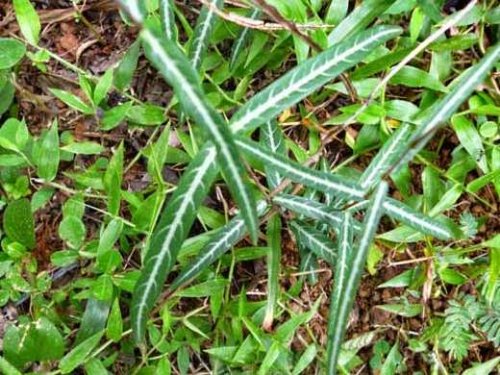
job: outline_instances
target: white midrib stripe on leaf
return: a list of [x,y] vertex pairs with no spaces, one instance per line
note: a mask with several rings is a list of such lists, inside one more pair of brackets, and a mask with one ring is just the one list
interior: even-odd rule
[[141,23],[143,20],[143,15],[141,11],[140,12],[139,1],[137,0],[121,0],[122,5],[128,10],[128,12],[134,21]]
[[336,254],[328,247],[322,242],[319,240],[313,235],[308,232],[299,225],[295,223],[295,225],[297,229],[300,233],[300,235],[307,237],[309,241],[314,243],[323,250],[324,254],[329,254],[331,258],[329,259],[324,260],[331,261],[336,258]]
[[410,126],[407,124],[400,125],[406,128],[402,129],[393,140],[389,140],[390,144],[386,150],[382,150],[381,158],[377,161],[377,165],[370,171],[367,169],[369,172],[367,176],[362,176],[361,181],[361,187],[365,189],[370,188],[373,183],[383,167],[387,162],[387,161],[392,155],[395,149],[401,146],[400,142],[406,137],[410,130]]
[[[289,199],[285,197],[279,195],[275,197],[274,196],[273,201],[279,204],[287,204],[290,206],[295,206],[297,210],[300,209],[311,212],[315,212],[318,217],[324,217],[329,219],[337,224],[341,224],[341,220],[337,217],[325,211],[321,210],[314,205],[308,205],[302,202],[293,199]],[[306,215],[303,211],[302,214]]]
[[195,44],[195,48],[192,60],[193,66],[197,68],[201,62],[201,55],[204,47],[204,43],[196,42],[200,40],[203,41],[208,33],[210,27],[211,19],[214,17],[215,13],[212,8],[215,4],[216,0],[212,0],[210,3],[210,6],[207,6],[208,8],[207,16],[204,23],[203,23],[201,31],[197,40],[194,40]]
[[[479,84],[477,81],[481,76],[491,69],[491,65],[494,61],[498,59],[500,52],[500,47],[497,45],[495,53],[491,53],[491,55],[485,60],[481,62],[481,68],[474,71],[474,73],[464,82],[459,82],[459,88],[451,100],[447,100],[443,106],[427,125],[422,130],[421,134],[425,134],[433,130],[434,126],[439,123],[443,121],[443,116],[446,116],[447,112],[455,106],[459,105],[458,103],[462,101],[465,95],[471,88],[471,82],[475,87]],[[470,68],[474,70],[474,67]],[[469,84],[464,84],[467,82]]]
[[259,155],[260,158],[265,160],[276,167],[287,171],[291,174],[298,176],[303,180],[308,180],[315,184],[325,186],[333,190],[343,192],[356,198],[362,199],[364,195],[363,191],[357,190],[345,185],[342,185],[332,181],[323,179],[311,174],[305,173],[299,170],[292,164],[284,163],[270,155],[263,153],[257,148],[244,141],[237,139],[236,142],[239,146],[248,150],[255,155]]
[[172,23],[173,21],[170,16],[171,14],[170,9],[171,5],[170,0],[163,0],[161,1],[161,5],[163,8],[163,15],[164,15],[163,19],[165,27],[165,32],[167,36],[168,39],[173,40],[174,38],[173,32],[172,30],[173,28]]
[[[204,263],[211,258],[213,254],[217,252],[223,244],[227,244],[230,238],[239,231],[241,230],[244,225],[244,221],[241,219],[235,219],[238,221],[234,225],[229,231],[225,232],[224,236],[218,239],[216,243],[209,243],[210,249],[204,253],[202,257],[196,259],[196,264],[200,264]],[[181,275],[184,281],[189,279],[198,272],[198,268],[192,266],[189,271]]]
[[[182,225],[184,216],[192,202],[192,197],[196,192],[204,177],[206,172],[212,165],[213,160],[214,162],[216,151],[214,146],[207,149],[207,156],[198,169],[198,173],[194,173],[194,178],[188,189],[184,195],[180,206],[171,224],[167,227],[168,229],[166,236],[162,244],[160,252],[154,257],[155,260],[153,269],[147,280],[146,286],[141,296],[138,306],[137,322],[136,327],[140,330],[143,312],[145,307],[147,306],[147,299],[154,284],[159,271],[164,264],[166,259],[170,259],[169,249],[173,239],[174,239],[178,229],[178,227]],[[142,332],[141,334],[137,336],[142,337]]]
[[213,120],[205,105],[200,99],[190,84],[176,66],[165,53],[161,44],[148,29],[144,29],[143,34],[143,38],[152,46],[152,53],[159,57],[162,62],[171,73],[172,75],[176,76],[183,89],[182,95],[186,95],[200,114],[220,151],[224,158],[226,165],[230,172],[230,176],[226,176],[226,178],[231,178],[233,183],[236,185],[236,190],[241,191],[240,195],[244,201],[243,203],[248,213],[252,212],[252,204],[248,200],[250,196],[246,193],[246,189],[234,160],[223,138],[217,125]]
[[393,213],[398,215],[402,217],[406,217],[409,222],[413,222],[416,227],[427,228],[431,231],[436,233],[440,233],[444,238],[449,238],[450,234],[448,231],[444,230],[440,227],[434,226],[422,218],[411,215],[410,216],[407,212],[396,205],[389,201],[385,201],[383,204],[383,208],[385,209],[388,214]]
[[252,122],[260,117],[265,112],[287,97],[295,93],[300,91],[302,87],[306,85],[312,80],[340,62],[347,60],[350,55],[354,54],[361,50],[366,46],[379,39],[386,34],[393,34],[395,29],[393,29],[380,32],[346,50],[329,61],[316,70],[310,72],[284,90],[269,98],[265,103],[251,111],[246,113],[243,117],[230,124],[230,128],[235,132],[239,132]]

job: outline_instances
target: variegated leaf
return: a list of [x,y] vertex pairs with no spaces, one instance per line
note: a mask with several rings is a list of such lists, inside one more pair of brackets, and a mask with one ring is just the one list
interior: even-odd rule
[[314,228],[300,222],[292,221],[290,224],[290,228],[293,232],[296,238],[297,242],[301,242],[302,246],[313,252],[316,256],[325,260],[331,265],[335,265],[336,251],[336,245],[327,237],[325,235]]
[[[284,136],[281,129],[278,124],[276,120],[271,120],[266,122],[260,129],[260,141],[271,153],[286,156],[286,148],[285,143]],[[269,188],[273,190],[279,186],[283,180],[278,171],[272,168],[265,166],[266,178]]]
[[203,128],[217,148],[217,156],[221,170],[225,178],[231,181],[228,186],[242,213],[243,218],[249,230],[250,236],[255,243],[257,237],[258,227],[255,201],[247,184],[247,177],[233,139],[222,116],[209,104],[201,89],[197,73],[189,63],[183,53],[176,44],[164,40],[151,23],[145,27],[141,34],[146,55],[153,64],[173,87],[185,111]]
[[174,0],[160,0],[160,15],[162,27],[164,32],[166,36],[169,40],[176,41],[178,32],[177,33],[177,28],[175,23],[174,6]]
[[[239,57],[243,51],[251,35],[252,29],[248,27],[243,28],[233,44],[231,54],[229,66],[231,70],[235,68],[235,65]],[[260,8],[256,8],[249,13],[249,18],[253,20],[258,19],[261,13]]]
[[144,1],[134,0],[119,0],[121,5],[135,22],[142,23],[146,19],[147,15],[146,3]]
[[249,131],[254,129],[280,114],[284,110],[297,103],[347,69],[355,65],[370,53],[378,46],[400,34],[402,30],[398,27],[378,26],[368,31],[360,33],[350,40],[334,46],[299,65],[250,99],[231,119],[230,126],[233,132]]
[[149,313],[161,291],[166,278],[172,267],[182,244],[188,234],[197,213],[197,209],[207,194],[217,174],[217,170],[214,166],[216,150],[214,146],[208,145],[199,151],[185,172],[177,188],[168,202],[152,236],[148,251],[145,256],[143,269],[134,291],[132,301],[131,320],[136,340],[141,340],[144,334],[145,324]]
[[201,67],[203,58],[207,50],[214,27],[217,20],[215,9],[217,8],[221,9],[225,1],[221,0],[208,0],[206,5],[203,6],[199,16],[195,27],[192,41],[189,50],[189,57],[194,68],[197,72]]
[[367,210],[363,223],[363,229],[355,250],[349,258],[347,266],[348,273],[342,286],[343,292],[333,322],[329,322],[328,350],[329,356],[327,359],[327,363],[328,374],[335,375],[337,361],[341,346],[345,333],[348,319],[364,268],[368,251],[372,243],[381,217],[383,213],[383,203],[387,194],[388,186],[386,182],[382,181],[374,193]]

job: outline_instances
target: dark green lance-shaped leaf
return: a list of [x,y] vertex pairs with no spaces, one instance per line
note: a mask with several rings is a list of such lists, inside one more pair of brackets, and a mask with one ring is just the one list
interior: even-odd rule
[[455,231],[439,221],[423,214],[407,206],[402,203],[390,198],[388,198],[383,205],[384,210],[387,215],[425,234],[431,235],[439,239],[447,240],[458,237],[460,234],[455,232]]
[[329,323],[329,329],[330,333],[328,337],[329,344],[328,373],[335,375],[337,361],[346,329],[348,317],[351,310],[364,268],[368,251],[371,245],[383,212],[383,203],[387,194],[388,186],[386,182],[382,181],[370,200],[370,203],[363,222],[363,227],[357,248],[350,257],[347,265],[348,273],[343,284],[343,294],[338,306],[334,321]]
[[26,52],[26,48],[24,44],[14,39],[8,38],[0,38],[0,70],[8,69],[16,65],[24,56]]
[[33,214],[32,214],[30,201],[24,198],[12,202],[8,204],[3,215],[3,226],[5,232],[10,239],[19,243],[31,249],[33,249],[36,245]]
[[393,133],[389,140],[387,140],[362,175],[360,179],[360,186],[367,189],[371,188],[381,181],[384,176],[390,169],[399,159],[408,146],[408,142],[412,129],[411,125],[404,123]]
[[15,367],[9,362],[1,356],[0,357],[0,370],[3,374],[8,375],[22,375],[22,373],[18,371],[16,367]]
[[427,144],[441,124],[447,121],[451,116],[470,95],[483,80],[500,58],[500,42],[491,47],[482,59],[475,65],[460,76],[450,85],[452,88],[449,93],[442,98],[436,103],[423,121],[421,126],[414,133],[409,141],[410,149],[402,150],[399,160],[394,169],[396,171],[415,157],[420,150]]
[[141,46],[140,39],[137,39],[128,49],[117,67],[114,71],[114,84],[117,89],[122,91],[127,88],[131,84],[134,72],[136,71]]
[[346,39],[347,36],[352,35],[364,29],[374,20],[392,5],[396,0],[365,0],[353,11],[329,34],[328,39],[329,45],[334,45]]
[[48,181],[52,180],[56,177],[58,170],[60,158],[58,127],[57,120],[54,121],[51,127],[48,131],[44,131],[39,139],[35,144],[33,148],[33,158],[37,168],[37,172],[38,176]]
[[[229,66],[231,70],[235,67],[236,62],[237,62],[239,57],[244,50],[250,38],[252,30],[250,27],[244,27],[238,36],[235,40],[232,47],[230,61]],[[256,8],[251,11],[248,17],[253,20],[257,19],[261,14],[260,8]]]
[[341,178],[334,175],[310,169],[277,154],[272,154],[257,143],[252,141],[244,140],[240,137],[236,141],[238,146],[245,154],[258,160],[269,167],[271,167],[290,179],[319,191],[328,192],[344,198],[359,200],[364,198],[364,191],[361,187],[354,183]]
[[76,339],[75,344],[77,345],[90,337],[103,330],[105,327],[109,312],[110,308],[110,302],[97,300],[91,297],[87,302],[87,303]]
[[172,196],[168,202],[151,238],[150,245],[144,259],[144,266],[140,277],[135,287],[132,300],[131,321],[136,339],[141,340],[144,334],[145,325],[148,315],[161,291],[166,278],[172,267],[182,244],[188,234],[197,213],[197,209],[207,194],[217,174],[217,168],[215,168],[215,158],[216,150],[213,145],[206,145],[196,156],[189,165]]
[[59,368],[62,374],[68,374],[73,372],[76,368],[84,363],[88,358],[93,349],[97,346],[100,341],[102,337],[104,332],[102,331],[95,334],[84,341],[75,347],[68,353],[62,358],[59,364]]
[[[267,122],[261,127],[260,132],[260,141],[271,153],[286,156],[286,149],[284,136],[282,131],[277,121],[272,120]],[[266,167],[266,178],[268,185],[270,189],[275,189],[279,186],[283,179],[277,171],[272,168]]]
[[[288,194],[280,194],[273,197],[273,202],[285,208],[305,216],[325,223],[338,232],[342,226],[343,216],[340,212],[336,212],[327,206],[314,200]],[[353,219],[352,224],[355,232],[361,230],[361,224]]]
[[255,200],[250,192],[245,171],[233,138],[230,133],[223,118],[208,102],[201,89],[197,73],[189,63],[183,53],[177,45],[164,40],[151,23],[142,33],[142,38],[147,57],[171,84],[185,110],[205,131],[216,146],[219,165],[225,178],[229,181],[228,186],[242,214],[244,220],[249,230],[250,236],[254,242],[257,240],[258,226]]
[[160,12],[161,22],[162,28],[166,36],[169,40],[176,41],[177,39],[177,28],[175,23],[174,8],[174,0],[160,0]]
[[192,41],[190,45],[189,53],[189,57],[195,70],[199,70],[202,64],[203,58],[208,48],[210,40],[217,18],[215,11],[215,7],[221,9],[225,1],[221,0],[208,0],[206,5],[203,6],[199,16],[195,27]]
[[267,270],[268,274],[267,281],[267,300],[264,318],[262,325],[264,329],[269,331],[272,327],[274,316],[275,307],[277,303],[279,294],[279,278],[281,259],[281,220],[279,214],[275,214],[268,220],[267,231],[268,246],[269,248],[267,258]]
[[334,265],[336,256],[336,252],[335,251],[336,247],[334,243],[320,231],[301,222],[291,221],[290,227],[294,233],[297,241],[302,243],[302,246],[313,252],[316,256],[325,260],[331,265]]
[[355,65],[372,52],[374,48],[395,37],[401,33],[400,27],[379,26],[357,35],[348,41],[337,44],[314,57],[305,61],[257,94],[242,107],[231,119],[230,124],[231,130],[235,132],[251,130],[274,118],[284,110],[295,104],[349,68]]

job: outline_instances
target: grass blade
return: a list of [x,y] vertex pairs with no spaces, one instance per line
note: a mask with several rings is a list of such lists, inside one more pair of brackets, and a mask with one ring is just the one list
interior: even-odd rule
[[214,146],[207,145],[195,157],[184,174],[166,207],[152,236],[148,251],[145,256],[143,269],[134,291],[132,299],[131,319],[135,337],[137,341],[142,340],[148,315],[163,287],[164,282],[174,263],[181,246],[188,234],[191,226],[196,217],[197,209],[207,194],[209,189],[217,174],[217,170],[214,166],[216,150]]
[[[245,224],[244,220],[238,215],[222,228],[216,232],[208,243],[201,251],[199,256],[185,269],[180,273],[178,277],[174,280],[169,288],[169,291],[173,291],[191,280],[219,258],[223,254],[232,247],[246,235]],[[260,202],[259,207],[259,212],[262,213],[265,209],[266,205],[264,202]]]
[[352,182],[347,182],[337,176],[314,170],[307,168],[282,156],[276,154],[272,155],[261,146],[254,142],[245,140],[238,138],[236,142],[239,148],[250,157],[252,157],[260,161],[264,164],[275,169],[285,176],[296,182],[300,183],[319,191],[328,192],[347,199],[361,200],[364,196],[364,190],[359,186]]
[[415,157],[422,148],[427,144],[441,124],[448,120],[451,116],[485,78],[487,74],[500,59],[500,42],[491,47],[482,59],[474,66],[460,76],[451,84],[452,88],[449,93],[436,103],[433,110],[428,114],[422,124],[412,136],[409,142],[411,146],[410,150],[402,152],[399,161],[394,169],[396,171]]
[[[287,194],[279,194],[273,198],[273,202],[287,209],[310,218],[326,223],[333,229],[338,232],[339,232],[343,222],[343,216],[341,213],[332,211],[329,207],[321,203],[298,196]],[[360,222],[353,221],[354,230],[358,232],[361,228]]]
[[250,99],[231,119],[230,125],[232,132],[249,131],[265,123],[278,115],[284,110],[295,104],[349,68],[355,65],[370,53],[374,48],[395,37],[401,33],[401,28],[389,26],[379,26],[360,34],[346,42],[336,45],[299,65]]
[[[328,332],[328,337],[332,337],[334,334],[333,330],[337,323],[338,312],[341,302],[348,274],[349,259],[351,255],[353,243],[352,218],[350,213],[348,212],[343,215],[342,222],[342,226],[339,234],[338,247],[338,253],[334,277],[334,283],[330,300]],[[340,342],[334,346],[333,340],[328,340],[327,347],[327,357],[328,361],[327,365],[328,373],[335,370],[336,363],[335,359],[339,355],[334,352],[338,351],[341,344]]]
[[198,71],[201,67],[204,55],[207,50],[214,27],[217,20],[216,14],[213,8],[222,8],[224,1],[222,0],[209,0],[206,5],[203,6],[197,21],[189,51],[189,57],[195,70]]
[[178,33],[177,28],[175,23],[174,8],[174,4],[173,0],[160,0],[160,17],[163,30],[167,38],[172,41],[176,41]]
[[234,141],[226,126],[223,118],[208,102],[201,89],[197,73],[188,62],[183,53],[176,44],[164,40],[151,24],[142,31],[142,40],[147,57],[173,87],[184,109],[205,131],[217,148],[218,161],[225,178],[232,182],[228,186],[242,213],[243,218],[249,230],[250,236],[254,242],[257,240],[258,226],[255,201],[246,182],[247,176]]
[[264,330],[268,331],[272,329],[275,307],[278,299],[279,291],[279,278],[281,258],[281,220],[279,214],[275,214],[269,221],[267,227],[267,236],[269,249],[267,259],[268,280],[267,284],[268,288],[267,293],[267,301],[264,319],[262,325]]
[[336,254],[335,249],[336,247],[334,243],[322,233],[314,228],[298,222],[296,221],[291,221],[290,227],[294,233],[297,241],[302,243],[303,247],[308,249],[313,252],[316,256],[325,260],[332,266],[335,262]]
[[384,181],[380,183],[371,200],[363,222],[363,228],[356,251],[350,257],[347,268],[349,271],[342,286],[342,295],[337,309],[337,313],[329,324],[328,347],[329,354],[327,368],[327,373],[334,375],[336,372],[336,365],[342,342],[345,334],[348,317],[351,310],[356,292],[358,288],[368,252],[374,237],[381,217],[383,212],[383,202],[386,197],[388,188],[388,184]]
[[[251,35],[252,29],[248,27],[243,28],[233,44],[231,54],[229,65],[230,70],[233,70],[236,66],[238,59],[245,47]],[[261,14],[260,8],[256,8],[249,13],[249,19],[256,20]]]
[[[261,128],[260,131],[260,141],[271,153],[286,156],[286,149],[284,135],[276,120],[266,122]],[[275,189],[279,186],[283,179],[280,175],[276,170],[272,168],[266,167],[266,180],[270,189]]]

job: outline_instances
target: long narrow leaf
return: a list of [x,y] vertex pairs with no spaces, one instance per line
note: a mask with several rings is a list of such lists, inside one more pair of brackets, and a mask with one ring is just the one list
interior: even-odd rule
[[266,165],[275,169],[285,176],[296,182],[300,183],[319,191],[328,192],[348,199],[361,200],[364,196],[364,190],[354,182],[348,181],[334,175],[325,173],[307,168],[282,156],[271,154],[256,142],[244,140],[237,137],[236,142],[239,148],[250,157],[257,159]]
[[279,289],[279,278],[281,259],[281,220],[279,214],[276,214],[268,220],[267,233],[268,245],[269,249],[267,259],[267,270],[268,274],[267,291],[267,301],[264,319],[262,325],[265,330],[270,330],[272,327],[274,316],[275,307],[278,299]]
[[422,124],[410,139],[411,150],[402,152],[400,160],[394,169],[396,171],[414,158],[423,147],[427,144],[441,124],[447,121],[451,116],[485,78],[488,73],[500,59],[500,42],[491,47],[482,59],[475,65],[455,80],[451,85],[453,89],[435,104],[434,109],[427,116]]
[[127,12],[135,22],[141,23],[145,20],[147,15],[146,2],[137,0],[120,0],[121,5]]
[[270,120],[286,109],[297,103],[347,69],[355,65],[372,52],[374,48],[395,37],[401,33],[400,27],[380,26],[357,35],[350,40],[336,45],[299,65],[257,94],[250,100],[231,118],[230,125],[233,132],[250,131]]
[[328,365],[327,364],[329,374],[335,375],[337,361],[343,339],[345,334],[348,317],[351,310],[356,292],[358,288],[368,252],[376,232],[377,227],[383,212],[382,206],[387,194],[388,184],[384,181],[380,183],[371,200],[363,222],[363,228],[356,251],[352,255],[348,263],[348,273],[343,286],[343,294],[338,307],[337,313],[334,317],[334,321],[330,323],[331,330],[328,339],[329,350]]
[[333,265],[335,261],[336,255],[335,249],[336,247],[334,243],[322,233],[312,227],[300,222],[292,221],[290,227],[294,233],[297,241],[301,241],[302,246],[312,251],[316,256],[325,260],[331,265]]
[[[339,236],[338,245],[338,253],[334,277],[334,283],[330,300],[328,327],[328,337],[334,337],[334,328],[336,325],[338,314],[344,291],[349,270],[348,268],[352,250],[353,240],[352,221],[351,214],[348,212],[343,215],[342,224]],[[336,363],[335,359],[339,355],[335,353],[341,344],[340,342],[335,344],[333,340],[328,340],[327,347],[327,373],[335,372]]]
[[396,200],[388,198],[384,203],[383,207],[387,215],[401,222],[406,225],[415,229],[422,233],[431,235],[439,239],[447,240],[455,238],[460,234],[455,232],[442,223],[411,208]]
[[162,74],[166,80],[170,82],[186,112],[205,130],[217,148],[217,155],[220,167],[226,179],[231,182],[228,186],[242,213],[243,218],[249,230],[250,236],[255,243],[257,239],[258,226],[255,201],[246,182],[247,177],[233,139],[225,124],[224,120],[207,101],[202,92],[197,74],[185,57],[183,53],[176,44],[163,40],[151,22],[142,32],[142,38],[145,51],[148,58]]
[[177,41],[177,28],[175,23],[174,8],[174,0],[160,0],[160,14],[162,27],[165,34],[168,39],[172,41]]
[[[327,206],[321,203],[298,196],[287,194],[279,194],[273,198],[273,202],[285,208],[313,219],[327,223],[330,227],[338,232],[342,226],[343,220],[343,215],[339,212],[334,212]],[[359,231],[361,227],[360,223],[353,220],[352,224],[355,231]]]
[[[284,136],[281,129],[276,121],[272,120],[267,122],[260,128],[260,141],[271,153],[286,156],[286,150]],[[266,178],[268,185],[270,189],[275,189],[279,186],[283,179],[279,173],[274,169],[266,166]]]
[[395,0],[365,0],[353,11],[329,34],[328,39],[329,45],[334,45],[342,41],[348,36],[361,30],[368,26],[371,22],[379,16],[395,2]]
[[195,70],[199,70],[202,64],[203,58],[209,44],[211,35],[215,25],[216,20],[217,20],[214,8],[222,8],[224,1],[222,0],[209,0],[207,5],[203,6],[197,21],[194,31],[193,39],[189,51],[189,55],[192,65]]
[[[244,49],[251,35],[252,28],[248,27],[244,27],[236,39],[232,47],[231,55],[230,60],[229,67],[231,70],[235,67],[236,61],[237,63],[239,57]],[[256,8],[250,12],[249,18],[253,20],[257,19],[260,16],[261,12],[259,8]]]
[[[223,254],[232,247],[246,235],[245,224],[243,219],[239,215],[234,218],[226,225],[217,231],[200,252],[200,255],[185,269],[178,276],[172,283],[169,288],[169,291],[173,291],[188,282],[214,262]],[[265,210],[266,204],[263,202],[259,202],[259,213],[263,213]]]
[[216,150],[214,146],[208,145],[199,152],[190,164],[173,195],[167,205],[152,236],[149,248],[144,260],[143,270],[134,290],[132,301],[131,320],[136,340],[140,341],[144,334],[145,325],[148,315],[163,287],[164,282],[174,263],[183,241],[184,241],[196,216],[197,209],[207,194],[217,174],[217,170],[214,166]]

